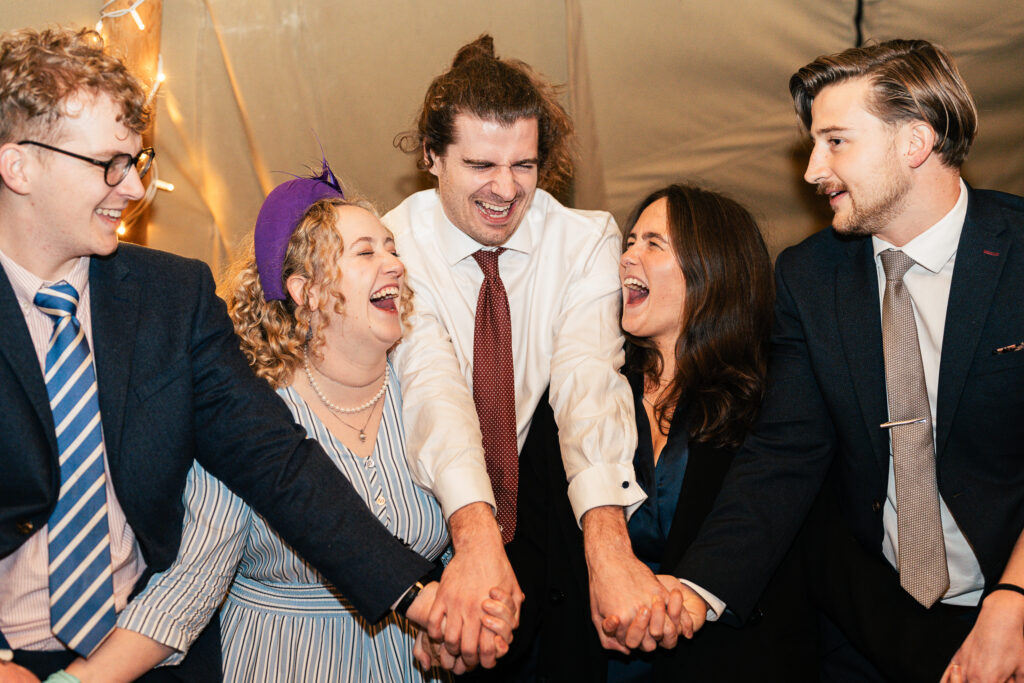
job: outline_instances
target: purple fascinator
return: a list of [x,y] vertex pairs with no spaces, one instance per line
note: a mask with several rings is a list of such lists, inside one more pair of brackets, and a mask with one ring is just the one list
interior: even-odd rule
[[292,179],[278,186],[270,192],[263,203],[257,218],[254,231],[255,262],[266,301],[286,299],[282,278],[282,269],[288,243],[298,224],[310,206],[321,199],[335,197],[344,199],[344,194],[337,179],[324,158],[320,175],[315,177]]

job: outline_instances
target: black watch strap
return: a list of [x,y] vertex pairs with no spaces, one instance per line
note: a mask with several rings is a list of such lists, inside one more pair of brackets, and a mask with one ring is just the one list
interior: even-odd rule
[[409,588],[396,605],[394,612],[405,618],[409,608],[413,603],[420,592],[424,587],[423,581],[417,581]]

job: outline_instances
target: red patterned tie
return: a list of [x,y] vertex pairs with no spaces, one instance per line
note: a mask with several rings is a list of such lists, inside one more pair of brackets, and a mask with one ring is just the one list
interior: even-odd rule
[[510,542],[515,535],[518,480],[518,457],[510,313],[506,291],[499,274],[498,261],[503,248],[492,251],[480,250],[473,254],[484,275],[477,303],[474,337],[473,394],[482,434],[486,465],[496,500],[498,521],[504,543]]

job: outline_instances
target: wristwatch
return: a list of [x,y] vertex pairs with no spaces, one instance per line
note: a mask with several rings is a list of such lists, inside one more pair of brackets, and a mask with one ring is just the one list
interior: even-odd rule
[[424,587],[423,581],[417,581],[406,591],[395,607],[394,612],[405,618],[408,610]]

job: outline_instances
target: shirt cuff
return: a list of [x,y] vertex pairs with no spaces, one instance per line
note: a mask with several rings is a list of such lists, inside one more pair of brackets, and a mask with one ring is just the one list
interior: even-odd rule
[[717,621],[726,610],[726,604],[709,591],[690,581],[680,578],[680,582],[686,585],[692,589],[708,603],[708,609],[706,617],[706,621],[710,622]]
[[648,496],[636,482],[634,468],[631,464],[595,464],[579,472],[568,485],[568,496],[579,526],[583,514],[591,509],[603,506],[618,506],[624,508],[627,521]]
[[495,511],[496,505],[489,477],[486,471],[486,466],[481,458],[478,464],[475,458],[470,462],[449,466],[439,473],[435,480],[432,492],[441,504],[443,514],[446,520],[456,511],[467,505],[478,502],[485,502]]
[[198,634],[192,632],[170,615],[147,607],[140,607],[132,609],[130,604],[128,609],[124,610],[118,617],[117,626],[123,629],[132,631],[149,638],[176,651],[156,666],[176,665],[181,663]]

